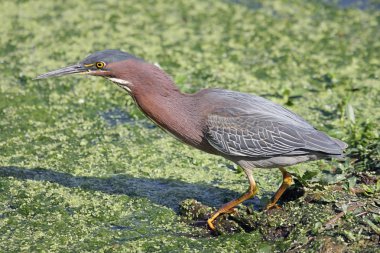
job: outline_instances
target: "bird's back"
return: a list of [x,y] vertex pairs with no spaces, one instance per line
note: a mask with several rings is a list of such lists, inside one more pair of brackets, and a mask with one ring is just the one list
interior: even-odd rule
[[217,150],[226,156],[243,157],[257,159],[284,156],[302,156],[310,154],[319,154],[322,158],[327,157],[342,157],[343,151],[347,146],[344,142],[330,137],[324,133],[317,130],[301,117],[285,108],[268,100],[258,96],[237,92],[219,89],[207,89],[197,94],[206,123],[205,135],[209,143]]

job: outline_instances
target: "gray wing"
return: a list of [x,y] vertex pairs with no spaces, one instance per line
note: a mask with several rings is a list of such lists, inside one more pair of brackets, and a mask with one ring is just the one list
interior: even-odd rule
[[211,145],[224,154],[238,156],[261,157],[270,157],[282,155],[293,155],[306,154],[312,151],[322,152],[328,154],[342,154],[342,148],[336,141],[325,134],[316,130],[302,118],[281,106],[259,97],[242,94],[243,96],[239,98],[239,102],[234,104],[233,108],[220,108],[213,111],[206,120],[207,130],[206,138]]

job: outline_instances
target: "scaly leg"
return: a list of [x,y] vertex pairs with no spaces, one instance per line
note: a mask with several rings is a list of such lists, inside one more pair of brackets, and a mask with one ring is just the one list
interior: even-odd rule
[[284,192],[292,183],[293,182],[291,174],[287,172],[284,168],[280,168],[280,170],[282,173],[283,177],[283,181],[281,185],[275,194],[272,198],[270,203],[266,206],[266,210],[274,208],[277,208],[276,202],[277,202]]
[[212,217],[207,220],[208,225],[211,230],[215,230],[215,226],[213,225],[213,221],[220,215],[224,213],[230,213],[234,207],[246,200],[254,196],[257,192],[257,188],[256,184],[252,175],[252,171],[249,169],[245,170],[244,170],[248,178],[249,182],[249,188],[247,192],[238,198],[231,201],[225,204],[217,211],[212,215]]

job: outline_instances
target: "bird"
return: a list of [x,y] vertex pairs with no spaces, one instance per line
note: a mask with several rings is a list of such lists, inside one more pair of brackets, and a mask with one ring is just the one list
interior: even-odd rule
[[247,191],[239,197],[223,205],[216,211],[210,215],[207,221],[209,229],[216,231],[215,221],[221,214],[233,212],[235,207],[256,194],[258,190],[253,174],[253,169],[265,169],[278,168],[282,174],[282,183],[267,205],[266,209],[278,208],[276,203],[284,192],[293,182],[292,175],[284,168],[299,163],[322,159],[329,160],[333,158],[344,159],[344,151],[348,145],[344,142],[329,136],[323,132],[319,131],[300,116],[278,104],[259,96],[240,92],[216,88],[207,88],[192,94],[182,93],[172,79],[161,67],[126,52],[112,49],[94,52],[78,63],[37,76],[36,79],[41,79],[76,74],[82,74],[106,78],[127,92],[134,100],[143,113],[157,125],[184,143],[207,153],[224,157],[241,167],[248,178],[249,186]]

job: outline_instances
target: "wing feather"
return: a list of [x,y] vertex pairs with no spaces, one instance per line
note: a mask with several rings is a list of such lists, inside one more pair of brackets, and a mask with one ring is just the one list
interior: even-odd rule
[[230,116],[222,116],[217,114],[213,114],[208,117],[207,123],[208,131],[206,137],[209,142],[213,147],[222,152],[229,155],[257,157],[269,157],[290,154],[295,154],[304,153],[306,150],[324,152],[330,154],[340,154],[342,151],[334,140],[329,137],[325,134],[314,129],[299,128],[288,123],[281,122],[281,120],[271,119],[268,116],[264,121],[257,119],[256,115]]
[[[344,149],[348,145],[338,140],[336,140],[317,130],[301,117],[281,106],[261,97],[237,92],[217,89],[211,89],[207,93],[205,100],[212,101],[220,106],[213,107],[206,120],[207,130],[206,138],[213,147],[222,152],[229,155],[259,157],[264,156],[278,156],[288,154],[292,155],[303,154],[315,151],[335,155],[341,155]],[[224,107],[227,103],[231,107]]]

